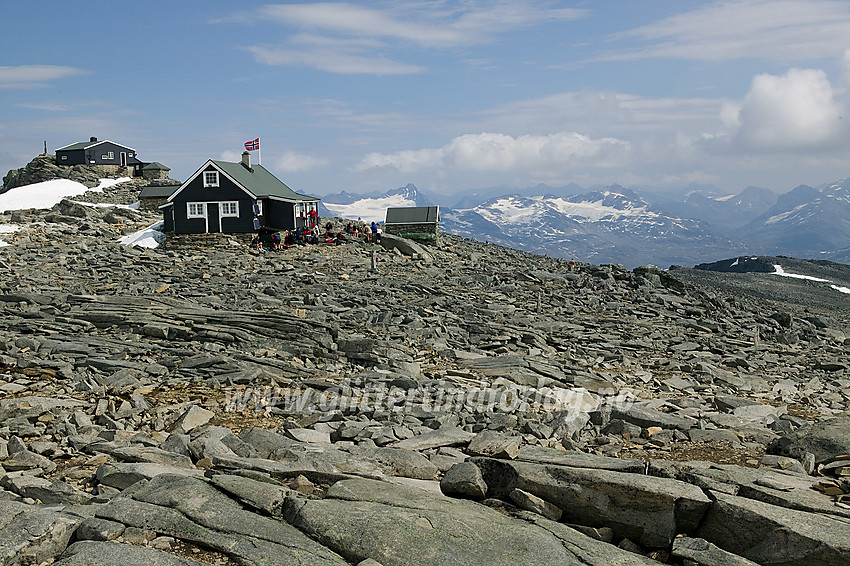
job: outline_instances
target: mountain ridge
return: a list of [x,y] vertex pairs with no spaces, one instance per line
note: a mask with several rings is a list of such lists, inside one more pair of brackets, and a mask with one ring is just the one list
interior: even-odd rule
[[[456,202],[468,204],[466,208],[441,206],[442,230],[471,238],[552,256],[627,265],[693,265],[739,254],[801,256],[839,261],[850,257],[850,219],[850,193],[847,178],[819,189],[803,184],[780,196],[766,189],[751,186],[734,195],[721,195],[707,191],[704,187],[696,188],[678,202],[652,203],[638,191],[616,184],[575,193],[578,185],[568,185],[566,189],[550,191],[545,184],[479,201],[482,193],[473,199],[468,192]],[[403,195],[408,203],[447,201],[410,185],[356,201],[363,207],[371,200]],[[329,210],[345,211],[328,202]]]

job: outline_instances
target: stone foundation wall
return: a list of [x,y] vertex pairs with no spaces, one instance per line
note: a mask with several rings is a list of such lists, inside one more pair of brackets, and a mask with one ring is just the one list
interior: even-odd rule
[[384,224],[383,231],[388,234],[404,237],[409,239],[429,242],[436,242],[439,238],[439,223],[417,223],[403,224],[400,223],[396,224]]
[[141,200],[139,206],[141,210],[150,211],[157,211],[159,206],[166,203],[167,198],[148,198]]

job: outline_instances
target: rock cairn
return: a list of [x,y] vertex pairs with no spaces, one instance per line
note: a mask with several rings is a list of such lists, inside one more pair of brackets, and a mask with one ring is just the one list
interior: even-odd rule
[[[850,561],[850,435],[847,321],[841,312],[809,312],[680,280],[673,271],[578,264],[445,236],[439,248],[424,248],[386,236],[382,247],[363,242],[290,248],[277,253],[249,249],[249,236],[172,236],[156,250],[122,246],[116,240],[159,219],[129,208],[88,206],[67,200],[46,211],[15,211],[1,220],[19,225],[0,257],[0,564],[286,564],[439,565],[510,564],[847,565]],[[127,201],[124,191],[105,200]]]

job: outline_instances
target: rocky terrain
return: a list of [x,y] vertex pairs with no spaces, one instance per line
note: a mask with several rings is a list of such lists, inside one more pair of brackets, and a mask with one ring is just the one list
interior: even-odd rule
[[[845,565],[850,563],[850,360],[850,314],[818,303],[784,302],[719,283],[738,274],[581,264],[572,270],[567,262],[445,235],[439,248],[422,248],[398,239],[293,248],[276,252],[249,249],[250,235],[173,236],[156,249],[127,247],[117,240],[160,219],[132,209],[89,205],[66,200],[49,210],[10,211],[0,221],[18,226],[0,256],[0,564],[141,564],[584,565]],[[96,199],[126,204],[132,189],[120,186]]]
[[[117,168],[112,166],[81,165],[65,166],[59,166],[55,164],[56,159],[55,155],[50,153],[37,156],[24,167],[8,171],[7,175],[3,179],[0,195],[12,189],[55,179],[66,179],[77,182],[91,188],[96,187],[101,180],[114,174]],[[127,201],[131,190],[136,188],[136,195],[141,185],[147,184],[145,180],[138,179],[126,183],[122,188],[126,191],[119,197],[127,204],[131,203]],[[112,200],[117,200],[118,196],[114,195]]]

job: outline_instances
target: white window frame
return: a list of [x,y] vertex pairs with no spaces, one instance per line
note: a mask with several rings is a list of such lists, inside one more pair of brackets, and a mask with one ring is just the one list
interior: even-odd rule
[[[219,203],[219,213],[220,217],[239,217],[239,201],[226,201]],[[225,207],[230,207],[232,204],[233,212],[225,212]]]
[[[207,210],[206,203],[202,202],[187,202],[187,218],[207,218]],[[200,212],[193,212],[193,208],[199,208]]]
[[101,159],[105,159],[103,160],[110,159],[108,160],[114,159],[114,152],[110,151],[105,154],[101,156]]
[[[202,175],[203,183],[203,187],[219,187],[219,171],[204,171]],[[210,176],[208,179],[208,175]]]
[[257,208],[257,216],[263,216],[263,203],[261,200],[257,200],[256,202],[255,200],[255,205]]
[[61,158],[61,160],[67,160],[68,156],[66,155],[62,155]]

